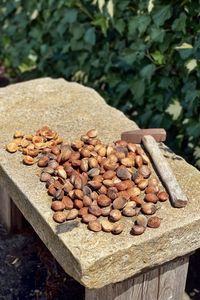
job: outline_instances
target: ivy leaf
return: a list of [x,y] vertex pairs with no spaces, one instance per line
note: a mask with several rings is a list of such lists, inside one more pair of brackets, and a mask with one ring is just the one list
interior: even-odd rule
[[152,75],[153,75],[156,69],[155,65],[153,64],[149,64],[147,65],[143,68],[142,69],[140,72],[140,74],[142,78],[146,78],[148,82],[149,83],[150,83]]
[[85,42],[89,43],[87,44],[95,45],[96,39],[95,29],[96,28],[92,27],[88,29],[87,30],[85,33],[84,38]]
[[165,58],[163,54],[159,51],[155,51],[154,53],[151,53],[152,58],[153,58],[155,63],[159,65],[161,65],[165,64]]
[[73,23],[77,20],[77,16],[78,12],[76,9],[67,9],[65,13],[64,18],[65,19],[67,23]]
[[186,23],[187,17],[185,13],[181,13],[179,17],[180,18],[175,19],[172,25],[172,30],[175,31],[182,31],[185,35],[186,31]]
[[163,25],[167,19],[168,20],[171,16],[171,6],[169,5],[164,5],[166,6],[161,6],[157,8],[157,12],[153,15],[153,20],[154,22],[158,27]]
[[151,36],[152,41],[162,43],[164,39],[165,35],[165,31],[162,29],[161,29],[154,27],[155,28],[151,28],[150,33],[150,38]]
[[145,90],[145,86],[144,79],[137,79],[132,82],[131,91],[134,97],[139,103],[140,104],[144,103],[143,102],[142,98],[144,94]]

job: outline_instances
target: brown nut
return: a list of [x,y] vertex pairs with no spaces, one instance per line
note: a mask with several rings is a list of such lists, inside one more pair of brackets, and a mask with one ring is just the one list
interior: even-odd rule
[[28,156],[24,156],[23,159],[23,163],[27,165],[32,165],[36,162],[35,161],[33,157],[26,155]]
[[95,221],[90,221],[88,224],[88,229],[90,229],[92,231],[97,232],[101,231],[102,228],[100,222],[97,220],[93,220]]
[[116,172],[112,170],[109,170],[107,171],[102,175],[105,181],[105,179],[113,179],[114,176],[115,178]]
[[115,209],[111,210],[109,217],[110,220],[114,222],[116,222],[120,220],[122,216],[120,211],[118,209]]
[[108,216],[109,216],[110,213],[112,209],[111,204],[110,206],[104,207],[101,208],[101,215],[105,217]]
[[158,199],[158,198],[155,194],[151,193],[145,195],[145,200],[148,202],[157,203]]
[[57,161],[55,160],[50,160],[48,163],[48,167],[51,167],[52,169],[56,169],[59,165]]
[[130,201],[126,203],[125,207],[128,208],[135,208],[136,206],[136,202],[134,201]]
[[135,202],[137,206],[141,206],[144,202],[142,199],[137,196],[131,196],[130,199],[130,201],[134,201]]
[[67,180],[66,181],[63,187],[64,192],[69,193],[72,189],[73,191],[73,185],[69,182],[71,181]]
[[168,193],[167,193],[163,191],[162,191],[157,194],[159,201],[163,202],[168,200],[169,198],[169,197]]
[[113,199],[117,198],[117,194],[118,190],[117,191],[116,187],[109,187],[107,192],[107,196],[112,200],[115,200]]
[[147,178],[151,175],[151,171],[149,167],[145,165],[141,165],[143,166],[139,167],[138,171],[140,175],[141,174],[145,179]]
[[74,196],[79,199],[83,199],[84,195],[83,191],[79,189],[75,189],[74,192]]
[[107,187],[112,187],[114,185],[113,180],[107,179],[105,180],[103,180],[103,184]]
[[149,215],[151,215],[155,213],[157,209],[156,210],[156,205],[154,203],[148,202],[150,203],[146,203],[142,204],[141,208],[143,213]]
[[63,223],[66,219],[66,214],[67,213],[58,211],[54,213],[53,216],[54,221],[58,223]]
[[13,136],[15,138],[22,138],[24,135],[24,133],[20,131],[16,131]]
[[75,150],[77,150],[83,147],[84,146],[84,142],[80,140],[76,140],[71,143],[71,147]]
[[64,166],[58,166],[57,169],[57,175],[62,178],[65,179],[67,178],[67,176],[66,172],[63,167]]
[[141,214],[142,215],[138,215],[136,219],[136,224],[145,228],[147,225],[147,221],[148,221],[146,216],[145,216]]
[[93,203],[89,206],[88,211],[89,213],[95,215],[97,217],[99,217],[100,216],[102,212],[101,213],[101,209],[98,205],[94,205]]
[[134,152],[136,152],[136,145],[132,143],[128,143],[127,146],[128,150]]
[[113,224],[107,220],[103,220],[101,221],[102,229],[103,231],[107,232],[111,232],[113,228]]
[[55,193],[54,195],[54,199],[58,200],[62,200],[62,199],[64,195],[64,191],[62,189],[58,189]]
[[48,156],[43,156],[45,157],[40,158],[38,161],[37,165],[40,167],[46,167],[48,164],[49,160]]
[[150,178],[149,181],[149,186],[153,186],[151,185],[156,186],[158,185],[158,180],[157,179],[153,177],[154,178]]
[[51,179],[51,175],[49,173],[43,172],[45,173],[41,173],[40,177],[40,181],[45,182],[49,181]]
[[99,175],[100,173],[100,169],[96,168],[93,168],[89,170],[87,174],[88,174],[89,177],[93,177]]
[[94,191],[93,191],[90,196],[93,201],[96,201],[98,197],[98,193]]
[[83,207],[83,203],[82,200],[76,199],[74,201],[74,207],[78,209],[81,209]]
[[88,160],[89,167],[92,168],[97,168],[98,166],[98,162],[96,158],[94,157],[90,157]]
[[154,216],[149,218],[147,223],[148,227],[154,228],[158,228],[160,225],[160,218],[156,217],[158,216]]
[[125,166],[126,167],[130,167],[134,166],[135,161],[133,159],[126,157],[121,159],[121,164]]
[[62,202],[65,206],[65,209],[70,210],[74,207],[73,201],[69,198],[71,197],[65,196],[62,198]]
[[103,184],[98,191],[98,194],[102,194],[106,195],[107,193],[107,186],[106,188]]
[[107,195],[101,194],[100,194],[97,199],[97,202],[99,206],[104,207],[109,206],[111,203],[111,199],[106,196]]
[[122,214],[127,217],[132,217],[136,215],[136,210],[134,208],[130,207],[124,207],[122,211]]
[[90,223],[88,222],[93,221],[97,220],[97,217],[91,214],[87,213],[87,214],[82,215],[82,221],[85,223]]
[[151,186],[146,187],[145,192],[147,194],[151,193],[156,194],[160,191],[159,190],[158,186],[154,185],[149,185]]
[[116,235],[121,233],[122,232],[124,228],[123,224],[118,223],[114,223],[116,224],[113,224],[112,233]]
[[145,227],[138,225],[133,225],[132,229],[131,230],[131,234],[136,235],[140,235],[144,233],[145,231]]
[[93,129],[89,130],[86,134],[89,138],[93,138],[97,137],[98,133],[96,129]]
[[128,187],[125,181],[122,181],[117,183],[116,182],[115,187],[116,187],[118,191],[122,191],[127,189]]
[[83,158],[81,161],[80,168],[83,172],[87,172],[89,167],[88,164],[88,159],[87,158]]
[[146,179],[141,180],[138,184],[138,188],[140,188],[140,190],[144,190],[148,185],[148,180]]
[[88,214],[88,207],[82,207],[79,211],[78,215],[81,217],[84,215]]
[[126,167],[122,166],[120,166],[119,168],[118,166],[116,173],[119,178],[123,180],[130,179],[131,179],[131,175],[129,171],[128,171]]
[[86,207],[90,206],[92,203],[92,199],[86,195],[83,197],[83,205]]
[[139,196],[141,192],[139,188],[138,187],[134,187],[129,189],[128,188],[127,192],[131,198],[132,197]]
[[135,160],[135,164],[140,168],[143,164],[143,160],[141,156],[140,155],[136,155]]
[[69,210],[68,214],[67,212],[66,220],[71,220],[75,219],[78,215],[78,210],[74,208],[70,210]]
[[88,183],[89,187],[90,187],[95,190],[97,190],[101,187],[102,183],[98,181],[96,181],[92,180],[94,181],[88,181]]
[[112,205],[114,209],[118,209],[120,210],[124,208],[127,202],[127,199],[123,197],[118,197],[113,201]]
[[54,196],[56,192],[56,190],[53,184],[49,186],[48,189],[48,194],[52,196]]
[[64,210],[65,206],[65,204],[63,202],[59,201],[53,201],[51,205],[51,209],[55,211],[60,211]]

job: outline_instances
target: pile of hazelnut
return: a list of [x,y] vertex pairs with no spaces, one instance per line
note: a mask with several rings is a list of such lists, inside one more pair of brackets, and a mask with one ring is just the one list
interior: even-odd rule
[[45,126],[38,130],[35,135],[25,135],[21,132],[17,131],[14,135],[14,139],[6,147],[8,152],[13,153],[19,150],[23,153],[23,163],[27,165],[31,165],[35,163],[42,168],[40,180],[45,183],[48,193],[52,198],[51,209],[54,211],[53,216],[54,221],[58,223],[63,223],[78,218],[87,225],[89,229],[95,232],[102,231],[117,234],[121,233],[124,229],[125,223],[120,221],[125,217],[132,218],[133,224],[130,234],[139,235],[145,232],[147,226],[152,228],[156,228],[160,226],[160,218],[154,215],[160,206],[160,202],[166,201],[169,197],[166,192],[160,190],[158,181],[155,177],[151,177],[151,170],[148,157],[140,146],[120,140],[107,145],[97,138],[97,129],[92,129],[78,139],[71,142],[64,142],[62,138],[54,131]]

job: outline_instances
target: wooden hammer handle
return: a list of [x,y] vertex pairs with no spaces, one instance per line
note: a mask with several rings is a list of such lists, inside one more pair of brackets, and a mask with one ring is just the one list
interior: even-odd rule
[[167,161],[163,156],[160,149],[159,148],[157,143],[153,137],[149,135],[145,135],[142,139],[143,144],[145,148],[149,153],[156,168],[162,180],[162,181],[166,188],[170,196],[170,200],[171,200],[173,206],[178,208],[183,207],[187,204],[188,200],[186,195],[185,194],[182,190],[176,179],[176,178],[171,169]]

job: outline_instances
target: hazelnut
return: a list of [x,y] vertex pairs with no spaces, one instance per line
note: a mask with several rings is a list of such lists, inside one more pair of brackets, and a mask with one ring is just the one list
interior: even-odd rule
[[131,178],[131,174],[130,173],[126,168],[127,167],[121,166],[117,168],[117,172],[116,173],[119,178],[123,180],[129,179]]
[[81,217],[84,215],[88,214],[88,207],[82,207],[79,211],[78,215]]
[[92,199],[89,197],[85,195],[83,198],[83,205],[86,207],[90,206],[92,203]]
[[53,216],[54,221],[58,223],[63,223],[66,219],[66,214],[67,213],[58,211],[54,213]]
[[150,203],[146,203],[142,204],[141,208],[143,213],[149,215],[151,215],[155,213],[156,211],[156,207],[154,203],[148,202]]
[[114,225],[113,223],[112,233],[115,234],[119,234],[123,231],[124,227],[123,225],[119,223],[115,223]]
[[148,221],[146,216],[145,216],[141,214],[142,215],[138,215],[136,219],[136,224],[140,226],[145,227],[147,226],[147,221]]
[[94,205],[93,203],[89,206],[88,211],[89,213],[95,215],[97,217],[99,217],[101,214],[101,209],[98,205]]
[[130,207],[124,207],[122,211],[122,214],[127,217],[132,217],[136,215],[136,210],[134,208]]
[[48,164],[49,160],[50,159],[46,156],[43,157],[38,160],[37,166],[38,165],[40,167],[46,167]]
[[138,170],[139,174],[141,174],[145,179],[149,177],[151,173],[151,171],[149,167],[145,165],[142,165]]
[[101,194],[100,194],[97,199],[97,202],[99,206],[104,207],[109,206],[111,203],[111,199],[106,196],[107,195]]
[[160,218],[156,217],[158,216],[154,216],[149,218],[147,223],[148,227],[154,228],[158,228],[160,225]]
[[65,204],[63,202],[59,201],[53,201],[51,205],[51,209],[55,211],[60,211],[64,210],[65,206]]
[[78,215],[78,210],[76,208],[72,208],[74,209],[69,210],[66,217],[66,220],[71,220],[75,219]]
[[151,193],[149,193],[145,195],[145,200],[148,202],[157,203],[158,199],[158,198],[155,194]]
[[82,200],[76,199],[74,201],[74,207],[78,209],[81,209],[83,207],[83,203]]
[[90,221],[88,224],[88,229],[90,229],[92,231],[97,232],[101,231],[102,228],[100,222],[97,220],[93,220],[95,221]]
[[71,197],[65,196],[62,198],[62,202],[65,206],[65,209],[69,210],[73,208],[74,205],[73,202],[70,198]]
[[111,232],[113,228],[113,224],[107,220],[102,220],[101,222],[102,230],[106,232]]
[[86,134],[89,138],[93,138],[97,137],[98,133],[96,129],[93,129],[89,130]]
[[13,153],[17,151],[18,149],[18,145],[16,143],[12,142],[6,145],[6,150],[11,153]]
[[112,205],[114,209],[119,209],[119,210],[124,208],[127,202],[127,199],[123,197],[118,197],[113,201]]
[[111,211],[112,210],[111,205],[110,206],[104,207],[101,208],[101,215],[105,217],[105,216],[109,216],[109,215]]
[[114,210],[111,210],[109,217],[109,218],[111,221],[116,222],[120,220],[122,215],[121,216],[121,212],[117,209],[112,209]]
[[98,218],[97,217],[91,214],[87,213],[87,214],[82,215],[82,221],[85,223],[89,223],[90,221],[94,221]]
[[167,193],[163,191],[162,191],[157,194],[159,201],[163,202],[168,200],[169,198],[169,197],[168,193]]
[[144,233],[145,229],[145,227],[138,225],[133,225],[132,229],[131,230],[131,234],[136,235],[140,235]]

